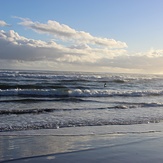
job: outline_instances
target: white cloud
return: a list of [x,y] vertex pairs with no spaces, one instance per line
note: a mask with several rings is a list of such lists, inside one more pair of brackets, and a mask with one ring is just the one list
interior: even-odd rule
[[[17,60],[24,60],[29,61],[42,60],[46,59],[46,58],[50,60],[51,58],[59,56],[63,48],[61,45],[59,45],[52,41],[50,42],[45,42],[40,40],[28,39],[19,35],[19,34],[12,30],[8,31],[10,32],[4,32],[2,29],[0,32],[0,50],[1,48],[0,55],[0,59]],[[55,56],[54,54],[55,52]]]
[[98,64],[101,68],[102,66],[106,68],[110,67],[112,69],[117,69],[118,67],[118,71],[123,72],[128,72],[145,73],[163,73],[163,50],[154,50],[152,51],[150,50],[146,52],[129,55],[120,55],[111,59],[106,58],[102,58],[98,63]]
[[0,27],[9,26],[5,21],[1,20],[0,21]]
[[33,61],[38,60],[53,60],[59,62],[63,61],[66,62],[74,62],[78,63],[87,62],[98,62],[98,59],[100,59],[104,56],[108,58],[113,58],[113,57],[121,54],[126,52],[126,50],[120,49],[114,49],[116,50],[108,49],[104,49],[92,48],[87,45],[83,44],[79,45],[73,45],[69,47],[64,46],[56,43],[54,41],[46,42],[39,40],[29,39],[19,35],[19,34],[12,30],[11,29],[8,33],[2,30],[0,32],[0,50],[1,48],[0,57],[2,59],[12,59]]
[[56,38],[61,39],[64,41],[70,41],[82,44],[87,44],[99,46],[110,48],[126,48],[127,46],[125,42],[117,41],[113,39],[111,39],[99,37],[92,36],[92,35],[86,32],[82,31],[78,31],[64,24],[61,24],[55,21],[50,20],[45,24],[38,22],[34,22],[29,19],[19,18],[20,19],[23,21],[19,23],[19,24],[29,28],[39,33],[51,34],[52,35]]
[[147,52],[147,56],[151,58],[156,58],[163,57],[163,49],[156,49],[156,50],[153,48],[152,48]]
[[[143,73],[150,72],[161,72],[163,68],[163,49],[150,49],[149,51],[132,54],[128,53],[125,47],[126,44],[122,42],[110,39],[96,37],[92,36],[88,33],[80,31],[76,31],[68,26],[60,24],[56,22],[48,22],[47,24],[43,24],[30,21],[32,20],[23,19],[21,23],[23,25],[37,31],[38,32],[51,34],[59,40],[63,41],[59,44],[54,41],[50,41],[48,42],[39,40],[31,39],[21,36],[13,30],[7,32],[2,30],[0,32],[0,68],[39,69],[67,70],[90,71],[100,71],[123,72],[139,72]],[[68,45],[63,42],[70,41]]]

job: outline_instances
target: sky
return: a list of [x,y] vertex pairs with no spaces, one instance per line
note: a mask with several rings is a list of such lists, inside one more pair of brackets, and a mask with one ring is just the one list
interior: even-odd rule
[[23,0],[2,0],[0,7],[0,69],[42,70],[63,71],[75,71],[98,72],[129,73],[148,73],[163,74],[163,0],[81,0]]

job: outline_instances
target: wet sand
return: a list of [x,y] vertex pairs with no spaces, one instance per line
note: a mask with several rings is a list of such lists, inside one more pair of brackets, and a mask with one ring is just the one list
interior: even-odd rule
[[[70,135],[67,129],[66,134],[58,134],[63,132],[61,129],[58,133],[52,134],[53,129],[47,134],[35,134],[38,132],[31,133],[34,131],[28,131],[29,135],[25,132],[19,132],[16,134],[11,132],[0,134],[0,162],[11,162],[15,163],[28,162],[32,163],[37,162],[52,163],[50,162],[61,163],[84,163],[82,162],[89,163],[99,162],[106,163],[110,162],[115,163],[123,162],[128,163],[149,162],[163,162],[163,157],[162,153],[163,145],[163,132],[159,130],[146,130],[139,132],[125,132],[124,125],[123,132],[113,133],[107,133],[83,134],[85,133],[79,135],[78,133]],[[80,129],[81,130],[83,128],[76,128],[74,132]],[[134,125],[132,130],[134,131]],[[47,135],[50,133],[52,135]],[[92,131],[89,132],[92,133]]]

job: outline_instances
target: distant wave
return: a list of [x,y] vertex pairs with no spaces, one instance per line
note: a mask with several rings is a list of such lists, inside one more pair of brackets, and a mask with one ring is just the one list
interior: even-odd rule
[[15,90],[13,89],[18,90],[27,90],[31,89],[31,90],[33,89],[34,90],[38,89],[36,90],[43,89],[60,89],[65,88],[67,87],[59,83],[54,83],[56,84],[52,83],[53,84],[48,83],[30,84],[23,84],[25,85],[21,84],[12,84],[14,83],[10,84],[6,84],[2,83],[4,84],[0,84],[0,90]]
[[72,81],[75,80],[79,80],[83,81],[92,80],[101,79],[102,77],[101,75],[93,74],[76,73],[68,72],[51,72],[53,73],[47,72],[39,72],[39,73],[32,71],[33,72],[21,71],[5,71],[7,72],[2,71],[2,73],[0,70],[0,77],[3,78],[15,78],[15,77],[23,79],[23,78],[25,79],[26,78],[30,79],[30,78],[34,80],[34,79],[38,80],[36,79],[48,79],[59,80],[63,80],[67,81],[68,80]]
[[15,80],[19,79],[24,80],[28,79],[29,80],[44,80],[63,81],[71,81],[69,82],[78,81],[96,81],[121,83],[137,81],[136,82],[142,81],[143,82],[145,81],[158,79],[158,76],[152,76],[136,75],[124,75],[120,74],[112,75],[114,74],[90,73],[86,73],[60,72],[44,72],[38,71],[40,72],[30,71],[0,71],[0,78],[3,79],[10,79]]

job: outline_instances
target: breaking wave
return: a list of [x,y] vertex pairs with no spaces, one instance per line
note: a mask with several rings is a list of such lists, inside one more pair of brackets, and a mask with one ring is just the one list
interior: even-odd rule
[[162,96],[163,94],[163,90],[149,90],[141,91],[143,90],[137,91],[133,91],[135,90],[129,91],[123,91],[105,90],[95,90],[83,89],[85,90],[79,89],[73,89],[63,88],[60,88],[56,89],[18,89],[0,90],[0,96],[17,96],[36,97],[107,97],[118,96],[133,97],[152,96]]
[[15,131],[28,130],[45,129],[56,129],[60,128],[75,127],[93,126],[98,126],[115,125],[126,125],[143,124],[154,123],[158,123],[163,120],[158,118],[157,119],[153,118],[150,118],[146,120],[145,119],[131,120],[117,120],[111,121],[102,119],[92,120],[76,120],[78,121],[73,120],[69,119],[71,120],[58,121],[48,122],[38,122],[32,123],[28,122],[24,123],[17,123],[16,125],[12,124],[7,124],[0,125],[0,132],[9,131]]

